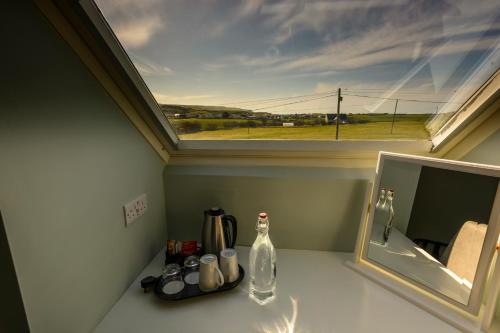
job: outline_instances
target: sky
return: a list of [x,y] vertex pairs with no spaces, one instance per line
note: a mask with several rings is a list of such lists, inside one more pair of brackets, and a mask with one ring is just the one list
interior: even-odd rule
[[500,66],[500,0],[453,1],[431,0],[310,1],[218,0],[96,0],[97,5],[159,104],[223,105],[276,113],[332,112],[336,110],[338,88],[343,88],[342,112],[392,112],[398,99],[398,113],[430,113],[455,111]]

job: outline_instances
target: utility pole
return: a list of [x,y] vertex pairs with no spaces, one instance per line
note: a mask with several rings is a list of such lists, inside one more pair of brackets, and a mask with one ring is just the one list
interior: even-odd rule
[[395,119],[396,114],[397,110],[398,103],[399,99],[396,99],[396,100],[393,116],[391,128],[391,132],[389,133],[393,134],[393,130]]
[[337,108],[336,125],[336,140],[340,139],[339,138],[339,127],[340,109],[340,104],[342,100],[341,92],[341,88],[338,88],[338,93]]

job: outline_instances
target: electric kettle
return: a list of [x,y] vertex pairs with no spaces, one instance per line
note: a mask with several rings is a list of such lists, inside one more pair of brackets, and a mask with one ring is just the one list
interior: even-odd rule
[[202,234],[201,238],[202,242],[202,254],[214,254],[218,256],[223,249],[228,248],[234,248],[236,242],[237,232],[237,222],[234,216],[230,215],[225,215],[224,210],[217,207],[204,211],[204,221],[202,229]]

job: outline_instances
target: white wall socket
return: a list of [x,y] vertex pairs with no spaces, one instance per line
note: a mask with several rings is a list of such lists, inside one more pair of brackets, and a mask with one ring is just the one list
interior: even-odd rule
[[147,198],[146,194],[139,195],[140,196],[124,205],[124,210],[126,226],[127,226],[134,222],[147,211],[148,207]]

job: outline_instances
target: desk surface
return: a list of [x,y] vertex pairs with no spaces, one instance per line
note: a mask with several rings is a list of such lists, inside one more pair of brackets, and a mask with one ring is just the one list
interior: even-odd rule
[[[138,277],[96,328],[96,332],[170,332],[292,332],[285,330],[286,324],[293,321],[294,309],[292,299],[296,301],[296,319],[294,332],[339,332],[343,333],[354,332],[414,332],[418,333],[425,332],[458,333],[456,329],[348,268],[343,262],[351,259],[352,254],[346,253],[294,250],[277,250],[277,298],[271,303],[265,306],[260,306],[248,298],[248,274],[237,288],[227,292],[174,302],[161,301],[152,293],[144,294],[140,286],[140,281],[144,276],[160,274],[164,257],[162,250]],[[237,247],[239,262],[246,270],[248,266],[248,247]]]

